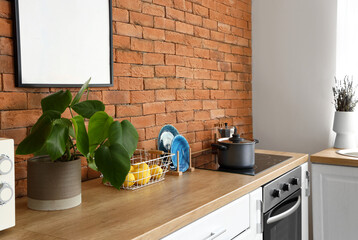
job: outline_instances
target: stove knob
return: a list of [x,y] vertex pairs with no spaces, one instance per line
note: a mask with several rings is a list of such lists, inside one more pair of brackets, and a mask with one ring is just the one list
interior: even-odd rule
[[298,185],[299,181],[299,179],[297,178],[292,178],[291,183],[293,185]]
[[290,189],[290,184],[286,183],[284,183],[282,187],[282,190],[285,191],[289,191]]
[[0,157],[0,175],[4,175],[10,173],[10,172],[12,169],[13,168],[13,164],[11,160],[7,157]]
[[274,189],[272,192],[272,197],[277,198],[279,198],[281,194],[281,191],[277,189]]
[[5,183],[1,183],[0,186],[0,205],[6,204],[6,203],[12,199],[13,195],[13,190],[9,184]]

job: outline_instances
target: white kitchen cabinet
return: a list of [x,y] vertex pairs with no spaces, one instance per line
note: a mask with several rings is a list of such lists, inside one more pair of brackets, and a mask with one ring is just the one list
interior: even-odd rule
[[309,206],[310,186],[310,174],[308,168],[308,163],[305,163],[301,165],[301,171],[302,169],[301,176],[301,185],[302,189],[301,196],[301,209],[302,213],[301,217],[302,225],[302,240],[308,240],[309,238],[309,215],[308,217],[309,211]]
[[262,189],[259,188],[254,191],[222,207],[203,217],[167,236],[162,239],[167,240],[177,239],[196,240],[211,239],[224,240],[230,239],[241,240],[258,240],[262,239],[261,227],[262,215],[261,205],[262,195]]
[[250,227],[240,234],[233,239],[237,240],[262,240],[263,236],[262,231],[262,199],[262,188],[259,188],[249,194],[250,196]]
[[358,196],[358,167],[352,167],[318,164],[312,164],[312,178],[313,220],[313,232],[314,240],[335,240],[339,239],[350,240],[356,240],[358,237],[358,206],[357,202]]

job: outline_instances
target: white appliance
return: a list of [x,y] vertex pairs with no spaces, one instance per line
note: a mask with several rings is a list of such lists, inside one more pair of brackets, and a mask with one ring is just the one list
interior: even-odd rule
[[13,139],[0,138],[0,231],[11,227],[15,226],[15,186],[14,163],[14,143]]

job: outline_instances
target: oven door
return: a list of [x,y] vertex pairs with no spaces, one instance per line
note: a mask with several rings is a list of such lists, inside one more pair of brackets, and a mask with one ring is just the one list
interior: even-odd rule
[[301,189],[299,189],[274,207],[264,214],[264,223],[263,240],[301,240]]

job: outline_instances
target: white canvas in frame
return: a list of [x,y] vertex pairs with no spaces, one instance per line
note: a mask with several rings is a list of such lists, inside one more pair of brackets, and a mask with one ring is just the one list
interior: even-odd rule
[[112,73],[111,18],[111,1],[104,0],[17,0],[17,35],[18,47],[18,86],[62,86],[81,85],[91,77],[91,85],[104,86],[108,86],[112,84]]

